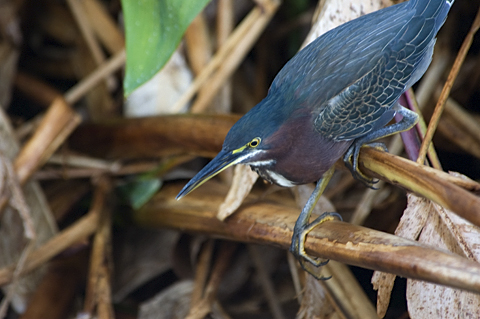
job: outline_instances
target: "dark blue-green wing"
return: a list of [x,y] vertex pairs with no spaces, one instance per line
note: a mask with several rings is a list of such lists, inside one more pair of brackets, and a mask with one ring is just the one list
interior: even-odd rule
[[[349,56],[351,60],[341,61],[345,64],[343,73],[330,75],[334,78],[346,74],[352,75],[352,81],[335,94],[319,105],[319,114],[315,120],[315,127],[320,133],[337,141],[354,139],[362,136],[385,125],[390,121],[394,114],[392,107],[403,92],[420,78],[426,70],[430,62],[436,34],[447,14],[450,4],[444,0],[416,0],[401,8],[405,10],[400,17],[396,16],[403,10],[384,14],[383,19],[388,25],[381,23],[360,38],[349,38],[351,50]],[[365,71],[365,65],[370,69]]]
[[376,66],[381,52],[407,23],[414,16],[408,9],[408,1],[364,16],[346,23],[330,31],[319,37],[295,55],[282,69],[277,75],[271,86],[269,95],[282,96],[286,100],[308,105],[312,110],[317,109],[339,93],[362,77]]

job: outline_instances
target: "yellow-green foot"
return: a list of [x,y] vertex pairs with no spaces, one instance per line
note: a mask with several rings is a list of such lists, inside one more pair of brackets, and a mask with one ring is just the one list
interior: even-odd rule
[[290,250],[299,261],[302,268],[316,278],[322,280],[326,280],[331,277],[323,277],[320,273],[320,268],[328,263],[328,260],[316,258],[308,255],[305,250],[305,241],[309,232],[317,226],[325,222],[331,221],[335,219],[342,220],[342,217],[338,213],[332,212],[323,213],[323,214],[310,223],[304,224],[299,218],[296,223],[291,243]]
[[346,166],[351,172],[354,178],[362,182],[367,186],[373,189],[377,189],[373,185],[379,181],[374,179],[367,176],[362,172],[360,170],[358,166],[358,159],[360,150],[362,146],[372,147],[381,151],[389,152],[384,143],[371,143],[362,145],[360,141],[355,141],[345,154],[343,159]]

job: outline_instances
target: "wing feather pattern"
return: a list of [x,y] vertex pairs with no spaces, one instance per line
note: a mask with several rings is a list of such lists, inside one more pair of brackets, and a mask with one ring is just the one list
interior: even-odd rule
[[327,90],[327,100],[317,100],[319,113],[315,120],[315,128],[322,134],[337,141],[355,139],[362,136],[387,124],[395,114],[392,108],[402,93],[417,81],[422,76],[429,64],[432,56],[436,33],[445,19],[450,4],[444,0],[412,0],[402,6],[397,4],[397,10],[383,13],[389,16],[373,26],[369,26],[370,30],[360,38],[354,33],[346,38],[345,47],[350,49],[346,52],[341,52],[329,62],[336,65],[338,72],[330,79],[329,83],[312,83],[332,86],[341,90]]

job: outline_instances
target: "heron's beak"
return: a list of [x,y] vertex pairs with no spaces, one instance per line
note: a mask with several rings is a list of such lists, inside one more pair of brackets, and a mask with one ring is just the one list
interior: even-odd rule
[[223,150],[210,162],[196,175],[191,179],[179,193],[176,197],[177,200],[182,198],[213,177],[227,168],[240,162],[244,159],[245,155],[241,152],[231,151],[227,151]]

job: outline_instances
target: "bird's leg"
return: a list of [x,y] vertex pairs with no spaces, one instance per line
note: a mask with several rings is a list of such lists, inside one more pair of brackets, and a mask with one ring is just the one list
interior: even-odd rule
[[343,159],[346,165],[349,169],[354,177],[355,178],[365,183],[368,187],[373,188],[374,181],[361,172],[358,167],[358,159],[360,150],[363,145],[368,144],[368,145],[384,151],[388,151],[383,143],[370,143],[376,140],[385,137],[401,132],[406,131],[413,127],[418,121],[418,115],[414,112],[398,104],[393,107],[397,112],[403,116],[402,120],[396,123],[371,132],[364,136],[355,140],[345,154]]
[[320,267],[328,263],[328,260],[321,260],[310,257],[305,251],[305,243],[306,237],[311,230],[324,222],[332,220],[336,218],[342,220],[341,216],[336,213],[324,213],[312,222],[308,224],[313,209],[327,186],[334,172],[334,167],[332,166],[322,177],[317,183],[315,189],[309,198],[298,218],[295,225],[290,250],[296,257],[299,261],[303,269],[311,274],[318,279],[329,279],[321,276],[319,273]]

